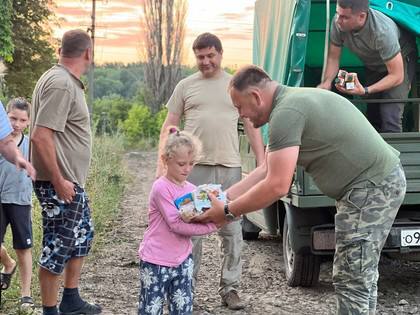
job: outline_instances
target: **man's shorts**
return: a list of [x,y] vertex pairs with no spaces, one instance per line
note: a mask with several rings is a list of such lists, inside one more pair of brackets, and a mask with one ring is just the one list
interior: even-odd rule
[[4,236],[6,232],[7,227],[10,223],[13,239],[13,248],[18,250],[31,248],[33,241],[32,230],[31,209],[31,205],[20,205],[16,204],[2,203],[0,210],[0,243],[4,243]]
[[51,183],[46,181],[36,181],[34,185],[34,190],[42,208],[43,230],[43,247],[39,263],[40,266],[55,274],[61,274],[63,271],[68,260],[74,257],[82,257],[87,256],[90,249],[94,234],[94,229],[91,217],[88,198],[83,188],[75,184],[75,195],[71,203],[67,204],[63,201],[59,199]]

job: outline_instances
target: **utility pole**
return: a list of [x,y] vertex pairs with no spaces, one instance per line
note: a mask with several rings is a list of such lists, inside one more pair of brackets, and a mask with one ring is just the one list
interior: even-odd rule
[[90,31],[92,43],[92,64],[88,74],[88,107],[90,116],[91,124],[92,122],[93,107],[94,95],[94,73],[95,65],[94,61],[95,39],[95,27],[96,5],[96,0],[92,0],[91,26],[88,30],[88,32]]

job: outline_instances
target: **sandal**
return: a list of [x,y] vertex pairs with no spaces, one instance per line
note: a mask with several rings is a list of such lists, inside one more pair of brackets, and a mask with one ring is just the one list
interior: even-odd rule
[[17,268],[17,262],[11,273],[1,273],[0,286],[0,290],[6,290],[9,288],[11,281],[12,277],[14,274]]
[[34,309],[34,303],[32,297],[28,296],[22,296],[20,302],[20,308],[26,308],[24,309],[30,308]]

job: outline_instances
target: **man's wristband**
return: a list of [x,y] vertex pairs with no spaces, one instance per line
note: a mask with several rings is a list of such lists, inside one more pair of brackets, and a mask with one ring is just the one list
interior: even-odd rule
[[224,206],[224,212],[226,221],[230,222],[234,221],[236,217],[235,216],[231,211],[230,213],[229,207],[229,203],[226,203]]
[[364,95],[368,95],[369,94],[368,87],[364,87]]

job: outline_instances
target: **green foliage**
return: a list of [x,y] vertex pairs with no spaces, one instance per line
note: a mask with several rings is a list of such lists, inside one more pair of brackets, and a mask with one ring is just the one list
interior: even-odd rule
[[228,73],[232,75],[236,72],[237,69],[229,68],[230,67],[225,67],[224,70]]
[[94,101],[93,110],[93,120],[96,127],[95,132],[100,135],[107,134],[113,134],[118,132],[120,128],[122,123],[127,119],[128,113],[132,106],[132,101],[119,95],[113,94]]
[[8,71],[5,77],[8,97],[20,96],[31,98],[34,87],[41,74],[51,67],[54,61],[54,50],[49,41],[52,36],[51,30],[48,26],[48,22],[53,18],[53,13],[50,8],[50,0],[37,0],[31,1],[28,0],[24,1],[13,1],[11,23],[12,21],[12,40],[14,45],[13,62],[7,63]]
[[123,162],[123,157],[124,151],[123,144],[123,140],[121,136],[113,136],[111,137],[95,137],[92,155],[92,161],[89,172],[89,176],[86,185],[86,189],[90,198],[93,211],[93,215],[95,227],[95,245],[94,250],[98,250],[101,246],[103,240],[107,229],[118,213],[119,206],[124,188],[127,182],[127,174]]
[[125,98],[133,98],[142,88],[144,84],[143,68],[145,64],[139,63],[133,63],[128,65],[116,64],[107,64],[95,68],[95,85],[94,98],[102,98],[114,94],[118,94]]
[[123,84],[119,81],[104,77],[100,77],[96,79],[95,80],[95,84],[94,97],[97,98],[100,96],[104,97],[115,94],[120,94],[123,89]]
[[0,61],[2,57],[5,61],[9,62],[13,62],[13,52],[14,48],[12,40],[12,24],[11,20],[12,10],[12,0],[0,0]]
[[[86,190],[90,198],[90,204],[92,211],[93,219],[95,226],[95,239],[93,251],[93,255],[89,256],[89,259],[94,259],[94,255],[97,250],[101,248],[104,240],[104,235],[118,213],[118,206],[121,200],[122,194],[127,181],[127,175],[126,170],[123,164],[123,142],[121,137],[95,137],[93,146],[92,159]],[[33,239],[34,237],[33,259],[32,295],[37,305],[41,304],[38,279],[37,274],[39,269],[37,262],[40,256],[42,236],[42,224],[41,211],[38,201],[33,196]],[[25,314],[32,314],[19,310],[19,300],[20,296],[18,275],[19,271],[13,278],[11,285],[7,291],[2,291],[0,314],[20,315]],[[12,247],[12,239],[9,227],[5,240],[6,247],[10,255],[16,260],[16,256]]]
[[[122,134],[125,138],[126,144],[132,147],[151,147],[156,145],[159,139],[160,129],[167,115],[167,111],[165,107],[161,106],[162,109],[155,114],[151,113],[151,106],[145,102],[148,97],[144,82],[143,69],[145,64],[139,63],[133,63],[128,65],[116,64],[107,64],[95,67],[95,98],[93,108],[93,115],[94,129],[97,135],[110,134]],[[184,66],[181,68],[182,78],[194,73],[198,69],[190,67]],[[86,76],[81,78],[85,80]]]
[[160,130],[166,118],[168,111],[166,107],[163,107],[155,116],[156,126],[158,129],[159,130]]
[[160,131],[162,125],[166,118],[167,110],[165,107],[155,114],[152,114],[150,108],[144,105],[135,104],[128,113],[128,117],[123,124],[123,132],[128,145],[132,147],[149,148],[154,147],[158,144]]
[[128,114],[128,118],[124,121],[123,126],[123,130],[127,141],[130,146],[137,145],[144,145],[141,141],[146,141],[150,144],[153,145],[156,136],[159,132],[157,127],[155,118],[152,114],[150,108],[142,104],[134,104],[130,110]]

